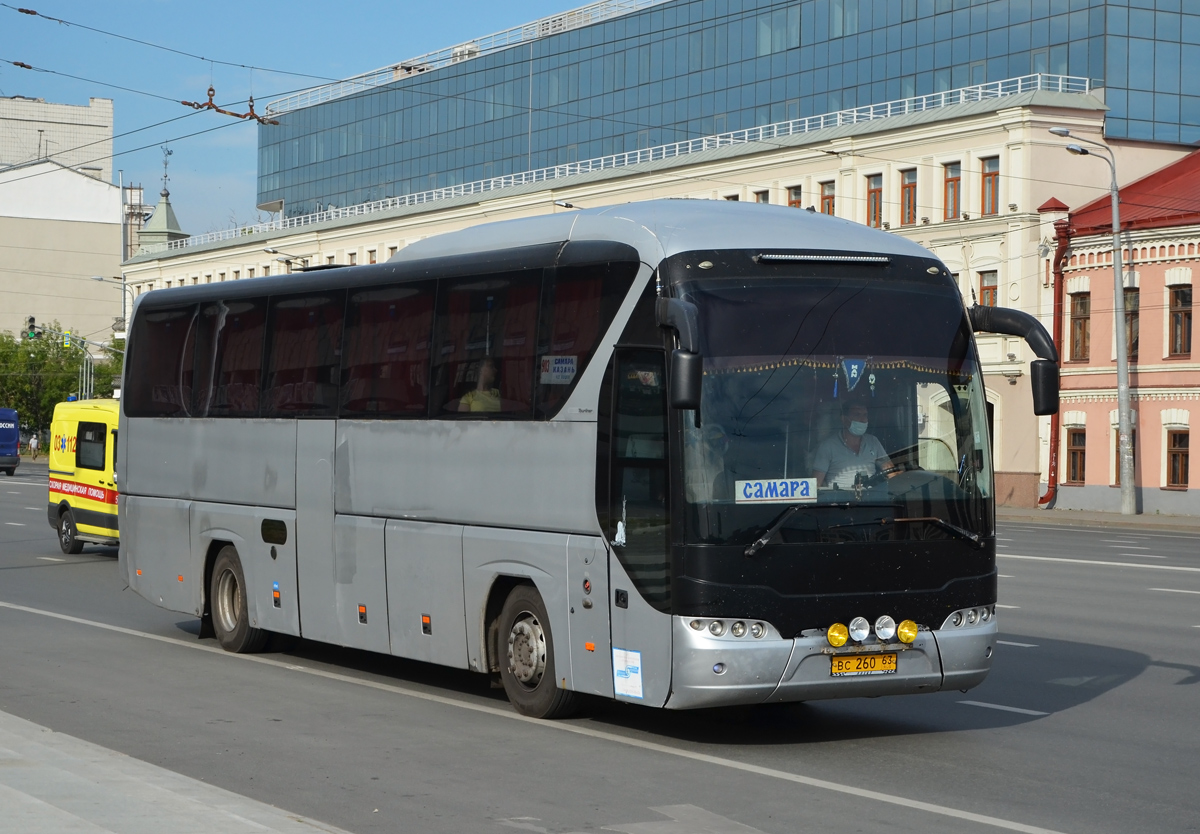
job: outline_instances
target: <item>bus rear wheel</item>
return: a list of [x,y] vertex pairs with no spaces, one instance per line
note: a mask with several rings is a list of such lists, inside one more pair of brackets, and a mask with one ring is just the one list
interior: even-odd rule
[[537,718],[559,718],[568,716],[577,708],[578,695],[558,686],[554,661],[553,642],[548,615],[540,595],[534,587],[520,584],[511,591],[501,611],[499,627],[499,663],[502,683],[510,701],[520,714]]
[[82,552],[84,542],[78,538],[77,530],[71,510],[67,509],[60,515],[58,531],[60,548],[64,554],[76,555]]
[[250,626],[244,574],[236,548],[228,544],[220,550],[214,563],[210,587],[210,598],[211,619],[216,637],[225,650],[236,653],[253,653],[263,650],[269,636],[267,631]]

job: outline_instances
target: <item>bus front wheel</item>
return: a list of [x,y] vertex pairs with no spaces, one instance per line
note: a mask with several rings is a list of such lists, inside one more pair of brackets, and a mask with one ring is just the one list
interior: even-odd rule
[[553,642],[548,615],[540,595],[534,587],[520,584],[509,593],[500,615],[499,639],[499,664],[503,686],[510,701],[520,714],[537,718],[559,718],[568,716],[577,707],[577,694],[558,687],[553,652]]
[[211,619],[216,637],[225,650],[236,653],[252,653],[262,650],[269,636],[268,632],[250,626],[244,574],[237,551],[233,546],[227,545],[220,550],[214,563],[210,588]]
[[67,509],[59,517],[59,540],[60,548],[64,554],[75,555],[80,554],[85,543],[77,537],[77,530],[71,510]]

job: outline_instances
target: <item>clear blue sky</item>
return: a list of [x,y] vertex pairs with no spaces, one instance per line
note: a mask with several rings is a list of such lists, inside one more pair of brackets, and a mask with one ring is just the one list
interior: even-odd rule
[[[174,100],[205,101],[210,79],[216,90],[216,101],[234,112],[246,112],[246,98],[253,93],[259,114],[279,94],[324,83],[318,80],[212,64],[0,7],[0,95],[39,97],[49,102],[86,105],[90,96],[114,100],[114,180],[123,169],[125,182],[144,185],[148,203],[157,203],[162,167],[161,144],[170,142],[170,197],[184,231],[200,233],[255,221],[257,126],[210,112],[195,113]],[[274,3],[222,0],[198,3],[181,0],[1,0],[11,6],[221,61],[340,79],[585,4],[580,0],[517,0],[505,3],[452,0],[413,2],[374,0]],[[85,81],[13,67],[12,61],[90,80]],[[165,97],[168,101],[93,83],[113,84]],[[181,116],[186,118],[136,133],[131,131]],[[221,129],[188,138],[180,138],[215,126]]]

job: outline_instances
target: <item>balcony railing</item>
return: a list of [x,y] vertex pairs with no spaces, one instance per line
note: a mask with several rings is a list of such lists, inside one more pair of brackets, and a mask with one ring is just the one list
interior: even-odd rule
[[497,177],[365,203],[199,235],[172,242],[143,247],[139,253],[151,253],[188,248],[209,243],[235,239],[247,235],[293,229],[327,221],[369,215],[385,211],[560,179],[586,173],[624,167],[695,154],[718,148],[764,142],[838,126],[855,124],[932,110],[960,104],[1000,98],[1038,90],[1087,95],[1091,89],[1089,79],[1062,75],[1034,74],[1025,76],[771,124]]

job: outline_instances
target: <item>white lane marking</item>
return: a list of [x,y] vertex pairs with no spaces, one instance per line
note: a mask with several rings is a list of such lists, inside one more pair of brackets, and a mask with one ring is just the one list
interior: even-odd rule
[[996,554],[1005,558],[1075,564],[1161,570],[1200,573],[1200,568],[1196,567],[1158,565],[1154,564],[1144,564],[1078,559],[1058,557],[1047,557],[1012,554]]
[[35,557],[39,560],[42,560],[52,562],[65,562],[68,560],[64,559],[55,557]]
[[0,607],[60,620],[212,654],[231,660],[257,663],[404,696],[465,710],[524,723],[542,730],[564,732],[762,776],[957,819],[974,822],[1024,834],[1062,834],[1053,830],[881,792],[852,786],[636,738],[632,738],[588,727],[525,717],[510,709],[478,704],[386,683],[295,664],[257,655],[230,653],[217,647],[165,637],[122,627],[0,601]]
[[1168,557],[1159,555],[1136,553],[1122,553],[1118,555],[1135,558],[1143,558],[1164,559]]
[[1050,713],[983,702],[971,701],[960,701],[957,703],[973,706],[1014,713],[1033,716],[1042,716],[1049,715]]
[[1014,578],[1014,576],[1012,575],[1008,575],[998,574],[999,579],[1000,578]]
[[8,526],[27,526],[23,523],[11,522],[9,522],[4,523]]
[[1036,644],[1031,644],[1016,642],[1001,640],[996,640],[997,644],[1024,648],[1032,648],[1039,646]]
[[28,510],[32,510],[37,511],[43,510],[46,508],[32,507],[27,507],[24,509]]
[[1123,544],[1136,544],[1136,540],[1137,541],[1142,539],[1123,539],[1121,540],[1102,540],[1100,541],[1106,543]]
[[1151,591],[1176,593],[1200,595],[1200,591],[1179,589],[1159,588],[1150,588]]
[[1011,609],[1015,610],[1020,608],[1020,606],[1008,605],[998,604],[998,602],[995,606],[996,608],[1005,609]]
[[22,493],[19,492],[10,490],[9,492],[8,490],[8,494],[14,495],[18,495]]
[[1114,549],[1137,550],[1148,550],[1152,548],[1148,547],[1143,547],[1130,544],[1110,544],[1109,547]]
[[1008,538],[1002,538],[998,537],[997,539],[998,541],[1002,541],[1009,542],[1014,541],[1014,539]]

